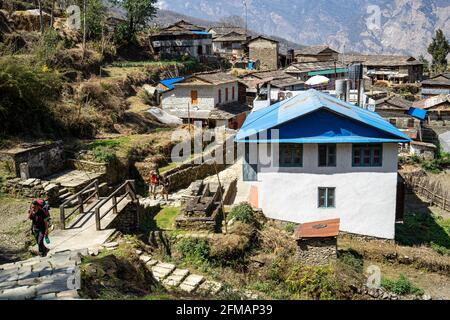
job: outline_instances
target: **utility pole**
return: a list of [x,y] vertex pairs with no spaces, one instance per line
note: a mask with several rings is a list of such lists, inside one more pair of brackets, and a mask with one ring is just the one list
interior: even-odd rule
[[83,59],[84,61],[86,46],[86,0],[84,0],[83,3]]
[[243,4],[245,8],[245,33],[247,37],[248,35],[248,18],[247,5],[247,1],[245,0],[243,0]]

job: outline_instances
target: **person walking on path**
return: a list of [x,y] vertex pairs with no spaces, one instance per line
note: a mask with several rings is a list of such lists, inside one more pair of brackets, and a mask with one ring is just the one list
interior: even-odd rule
[[40,256],[45,257],[49,250],[45,247],[44,243],[44,239],[48,236],[48,223],[49,215],[48,211],[44,210],[44,202],[39,200],[34,200],[31,205],[29,212],[28,217],[32,222],[31,230],[35,238],[36,242],[38,246]]

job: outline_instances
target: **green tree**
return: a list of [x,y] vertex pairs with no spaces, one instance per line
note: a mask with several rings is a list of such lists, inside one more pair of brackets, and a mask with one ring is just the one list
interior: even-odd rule
[[447,61],[447,56],[450,52],[450,47],[449,43],[441,29],[436,30],[436,34],[428,48],[428,53],[431,54],[433,58],[431,68],[433,73],[437,73],[441,72],[446,71],[448,62]]
[[107,9],[104,4],[103,0],[77,0],[76,4],[80,7],[83,12],[84,2],[86,2],[86,10],[85,14],[81,13],[81,25],[84,26],[84,16],[86,20],[86,39],[91,40],[100,40],[102,33],[102,26],[105,21]]
[[428,67],[430,67],[429,62],[423,55],[420,55],[418,58],[418,59],[423,65],[423,71],[426,73],[430,72],[430,68]]
[[113,3],[120,6],[127,11],[127,21],[118,26],[116,41],[121,42],[125,41],[129,42],[133,40],[137,32],[142,31],[146,27],[147,27],[152,18],[156,15],[157,11],[157,7],[156,6],[157,0],[113,0]]

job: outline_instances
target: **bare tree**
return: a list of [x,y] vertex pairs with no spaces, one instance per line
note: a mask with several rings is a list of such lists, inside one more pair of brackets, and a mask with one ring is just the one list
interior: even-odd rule
[[40,25],[40,31],[42,35],[44,30],[43,19],[42,2],[41,0],[38,0],[39,17]]

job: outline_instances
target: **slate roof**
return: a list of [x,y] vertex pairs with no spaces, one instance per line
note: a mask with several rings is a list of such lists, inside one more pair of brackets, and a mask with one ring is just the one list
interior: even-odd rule
[[155,35],[171,35],[190,34],[199,33],[204,34],[208,34],[208,32],[206,32],[205,28],[192,24],[183,20],[180,20],[180,21],[161,29],[159,33]]
[[438,95],[429,98],[414,102],[413,107],[427,110],[432,108],[438,105],[446,102],[450,103],[450,95]]
[[305,82],[294,77],[286,73],[285,71],[281,70],[277,70],[275,71],[269,71],[255,72],[250,74],[250,76],[263,80],[266,79],[273,79],[271,80],[270,81],[271,85],[280,88],[296,85],[304,84]]
[[238,81],[239,79],[231,75],[224,72],[220,72],[214,71],[215,72],[210,72],[198,73],[191,76],[187,77],[181,81],[177,82],[177,85],[196,85],[191,83],[184,81],[191,79],[191,78],[195,78],[213,85],[216,85]]
[[360,62],[367,66],[394,66],[417,65],[422,65],[422,63],[411,56],[393,55],[374,55],[352,54],[340,54],[339,59],[340,61],[344,60],[344,63],[349,64],[357,62]]
[[393,107],[393,109],[397,109],[408,110],[413,106],[412,102],[395,95],[394,96],[390,96],[379,100],[375,102],[377,109],[379,105],[383,104],[387,104]]
[[212,37],[217,37],[225,35],[233,32],[239,34],[245,35],[245,29],[239,27],[229,26],[214,26],[208,29],[209,32],[214,31],[215,33],[216,34]]
[[[310,89],[298,95],[265,108],[254,111],[249,115],[236,137],[237,142],[246,142],[245,138],[252,136],[250,142],[311,143],[351,143],[394,142],[409,142],[410,138],[376,113],[361,108],[333,97],[325,93]],[[281,138],[254,139],[253,135],[276,127],[280,129],[280,137],[283,132],[283,127],[288,132],[289,138]],[[318,121],[303,123],[304,126],[296,125],[295,120],[300,120],[318,114]],[[337,119],[343,123],[335,123]]]
[[323,61],[321,62],[308,62],[294,63],[285,69],[285,72],[290,73],[305,73],[313,71],[324,70],[333,69],[336,67],[338,69],[347,67],[345,65],[340,62],[336,62],[336,65],[334,61]]
[[233,32],[214,38],[214,42],[243,42],[247,41],[247,37],[245,34],[241,34],[234,32]]
[[316,46],[309,46],[295,51],[295,55],[317,55],[328,49],[329,49],[337,53],[339,53],[328,46],[326,45],[318,45]]

